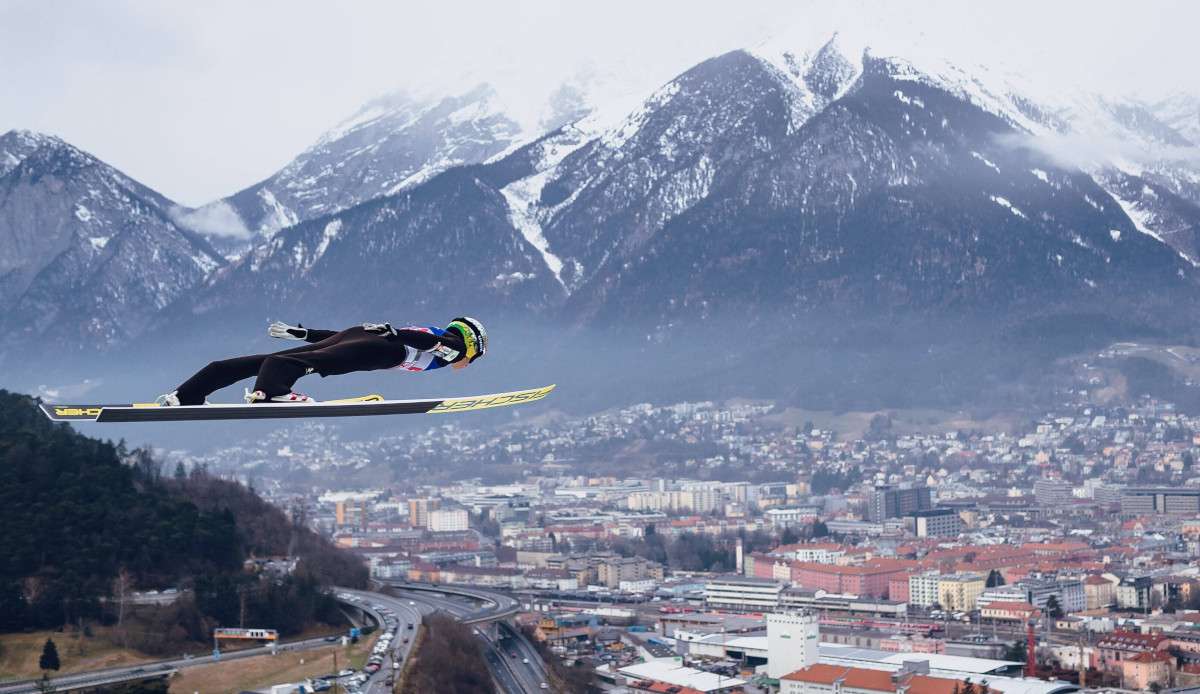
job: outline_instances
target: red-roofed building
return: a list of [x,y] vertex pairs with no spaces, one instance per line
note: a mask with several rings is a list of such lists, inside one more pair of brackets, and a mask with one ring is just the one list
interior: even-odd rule
[[1143,653],[1164,650],[1170,645],[1170,641],[1163,634],[1143,634],[1136,632],[1118,630],[1102,636],[1096,645],[1100,654],[1101,668],[1116,673],[1121,673],[1123,661],[1127,660]]
[[809,562],[795,562],[791,568],[791,581],[797,586],[811,590],[824,590],[831,593],[887,598],[889,594],[889,584],[892,579],[904,576],[917,564],[909,560],[886,559],[875,558],[860,566],[845,566],[820,564]]
[[628,683],[626,686],[631,692],[645,692],[655,694],[707,694],[701,690],[652,680],[639,680]]
[[910,673],[820,664],[816,664],[786,675],[780,679],[780,694],[828,694],[833,691],[842,694],[871,694],[904,692],[908,694],[954,694],[961,691],[965,683],[957,680]]
[[1158,650],[1140,653],[1121,662],[1121,669],[1124,688],[1142,691],[1150,691],[1153,684],[1157,684],[1161,687],[1166,687],[1170,684],[1175,663],[1175,658],[1165,651]]

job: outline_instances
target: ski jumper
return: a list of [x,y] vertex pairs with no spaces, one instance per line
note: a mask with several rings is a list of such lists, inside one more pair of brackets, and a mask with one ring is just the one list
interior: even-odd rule
[[237,357],[211,362],[177,388],[180,405],[202,405],[209,394],[243,379],[257,376],[253,390],[262,390],[268,398],[288,394],[297,380],[307,374],[316,373],[322,376],[339,375],[354,372],[397,368],[410,371],[425,371],[440,368],[451,363],[428,352],[441,343],[460,351],[466,351],[461,336],[436,327],[409,327],[397,330],[395,335],[378,334],[358,326],[340,331],[308,329],[305,339],[309,344],[275,353]]

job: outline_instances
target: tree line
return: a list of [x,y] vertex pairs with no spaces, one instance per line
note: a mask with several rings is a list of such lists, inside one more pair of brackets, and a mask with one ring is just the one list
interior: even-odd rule
[[[286,634],[300,631],[312,620],[339,619],[322,586],[334,583],[351,586],[365,586],[367,571],[358,561],[300,525],[241,485],[212,478],[200,471],[180,479],[163,479],[158,462],[145,450],[128,450],[123,444],[93,439],[45,419],[32,398],[0,390],[0,558],[0,631],[58,627],[90,619],[118,625],[128,644],[158,654],[186,641],[206,640],[215,625],[265,625]],[[283,576],[258,576],[242,570],[245,557],[287,554],[301,557],[294,573]],[[132,590],[169,587],[192,589],[192,595],[165,606],[128,608],[123,598]]]

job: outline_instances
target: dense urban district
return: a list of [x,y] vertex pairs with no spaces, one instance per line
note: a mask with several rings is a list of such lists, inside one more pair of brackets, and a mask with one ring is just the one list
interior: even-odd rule
[[638,405],[585,417],[549,416],[526,423],[474,429],[461,422],[365,441],[341,436],[337,427],[310,424],[280,430],[255,446],[230,447],[204,455],[178,453],[177,472],[236,476],[342,548],[358,554],[376,584],[467,586],[512,596],[521,606],[515,621],[579,687],[619,692],[862,692],[1046,694],[1075,691],[1162,691],[1200,686],[1200,472],[1200,418],[1171,402],[1146,396],[1111,404],[1087,387],[1062,391],[1058,407],[1028,420],[884,412],[838,418],[746,401]]

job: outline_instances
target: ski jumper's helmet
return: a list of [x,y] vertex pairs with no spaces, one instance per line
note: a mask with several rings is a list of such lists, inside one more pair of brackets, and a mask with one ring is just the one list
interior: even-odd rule
[[488,340],[486,331],[478,320],[468,317],[459,317],[452,320],[446,330],[455,330],[462,335],[466,348],[466,355],[468,362],[472,362],[485,354],[487,349]]

